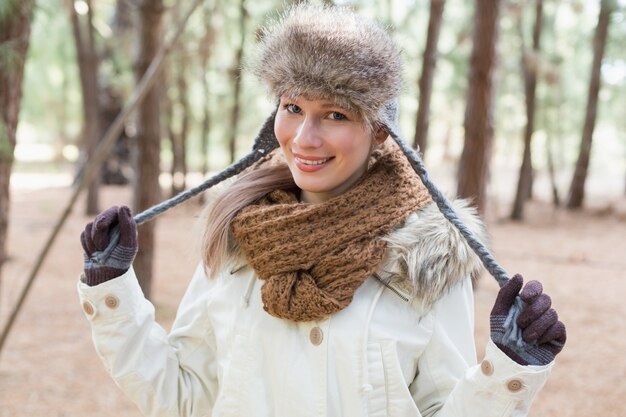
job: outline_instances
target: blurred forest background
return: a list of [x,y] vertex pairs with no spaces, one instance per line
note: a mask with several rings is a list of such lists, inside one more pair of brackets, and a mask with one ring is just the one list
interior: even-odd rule
[[[9,232],[14,215],[10,210],[12,191],[56,187],[81,193],[80,214],[90,217],[109,206],[102,193],[120,186],[128,199],[114,204],[129,204],[136,213],[178,193],[248,153],[259,128],[276,103],[243,67],[253,53],[265,23],[294,1],[262,0],[45,0],[0,0],[0,294],[3,289],[3,265],[14,256]],[[609,212],[625,206],[626,192],[626,0],[337,0],[316,2],[351,7],[387,26],[403,50],[405,87],[400,102],[400,125],[404,137],[420,150],[434,179],[447,194],[472,197],[487,220],[509,219],[522,223],[528,220],[525,206],[537,200],[564,212],[591,209]],[[154,263],[155,221],[140,227],[140,252],[135,263],[145,293],[150,298]],[[0,351],[23,298],[0,306],[8,320],[0,339]],[[71,192],[56,201],[55,215]]]

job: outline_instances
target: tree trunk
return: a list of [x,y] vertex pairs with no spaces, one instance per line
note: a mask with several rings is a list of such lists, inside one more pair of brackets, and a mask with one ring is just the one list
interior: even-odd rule
[[[203,111],[201,133],[201,169],[203,177],[206,177],[209,171],[209,137],[211,126],[210,101],[210,86],[208,80],[208,74],[210,66],[210,62],[215,36],[215,32],[212,21],[212,10],[204,9],[204,26],[206,31],[199,48],[200,60],[202,73],[201,82],[203,94]],[[202,193],[199,198],[200,205],[205,203],[205,193]]]
[[[103,40],[101,56],[101,63],[112,66],[113,70],[100,75],[99,101],[100,119],[100,137],[102,138],[122,110],[125,99],[124,89],[119,87],[112,79],[116,74],[123,70],[118,57],[123,56],[125,61],[130,52],[134,36],[132,32],[135,13],[131,2],[135,0],[116,0],[115,9],[110,21],[113,36]],[[128,185],[133,175],[133,161],[131,161],[131,146],[130,129],[124,129],[120,134],[108,158],[104,161],[101,171],[101,178],[102,184],[111,185]]]
[[188,94],[188,88],[185,69],[188,65],[188,61],[186,56],[187,52],[182,47],[178,59],[179,63],[176,74],[176,81],[177,97],[180,110],[181,123],[179,132],[174,131],[172,137],[172,150],[173,154],[172,169],[172,185],[171,192],[172,196],[176,195],[186,189],[186,177],[187,173],[186,154],[186,148],[189,124],[189,118],[190,112]]
[[430,7],[430,13],[425,50],[424,50],[421,75],[419,81],[419,103],[416,120],[414,143],[414,147],[424,154],[426,150],[429,125],[429,113],[434,75],[438,54],[438,42],[445,3],[445,0],[431,0]]
[[0,66],[0,281],[1,283],[2,267],[7,258],[7,242],[9,222],[10,192],[9,188],[16,141],[16,135],[22,95],[22,84],[25,62],[28,49],[33,10],[33,1],[28,1],[15,2],[7,12],[4,18],[0,17],[0,44],[2,53],[11,53],[11,59],[6,59],[7,64]]
[[176,55],[172,54],[169,59],[167,68],[164,69],[163,80],[162,104],[163,110],[163,122],[165,126],[166,135],[169,142],[171,154],[171,163],[169,169],[171,180],[171,185],[170,194],[175,195],[175,185],[174,181],[176,170],[177,147],[176,144],[176,130],[174,125],[176,118],[174,110],[175,106],[173,97],[172,76],[173,63]]
[[133,9],[132,0],[117,0],[116,3],[114,12],[111,23],[112,28],[116,35],[122,35],[131,30],[133,26]]
[[231,136],[229,141],[230,161],[232,164],[236,158],[236,143],[237,133],[240,115],[240,99],[241,77],[241,69],[245,39],[247,12],[245,6],[245,0],[240,0],[239,6],[240,12],[240,42],[237,49],[235,59],[234,66],[231,71],[231,79],[234,86],[233,97],[234,103],[231,112]]
[[[83,100],[83,115],[84,119],[82,144],[83,148],[82,152],[86,161],[91,159],[99,141],[101,132],[99,124],[98,77],[99,59],[95,44],[93,23],[92,25],[93,12],[91,1],[87,1],[88,7],[87,21],[82,26],[72,0],[67,0],[66,4],[71,20],[76,53]],[[97,175],[89,186],[87,191],[86,214],[93,215],[99,213],[98,192],[100,179]]]
[[[554,207],[557,208],[561,206],[561,200],[556,178],[555,147],[560,143],[562,138],[561,123],[562,88],[559,77],[553,73],[553,75],[546,77],[547,86],[555,91],[547,96],[546,107],[546,111],[543,112],[544,116],[544,124],[547,132],[546,147],[548,170],[552,193],[552,199]],[[557,152],[557,154],[562,154],[562,152]]]
[[465,135],[464,146],[459,165],[457,194],[463,198],[473,198],[480,213],[484,213],[486,200],[485,196],[486,184],[488,176],[494,131],[493,126],[493,115],[495,88],[494,81],[497,62],[498,23],[502,1],[475,0],[475,23],[473,33],[473,43],[470,61],[468,94],[464,121]]
[[593,133],[596,119],[598,97],[600,85],[601,66],[608,34],[608,28],[611,14],[615,6],[613,0],[601,0],[601,4],[597,27],[595,33],[593,44],[594,50],[594,54],[588,93],[587,110],[583,130],[579,154],[569,192],[567,204],[567,208],[572,209],[576,209],[581,208],[584,198],[584,188],[589,164]]
[[532,136],[534,132],[537,75],[538,67],[537,61],[540,51],[540,42],[543,25],[543,0],[536,0],[535,15],[535,23],[533,33],[532,55],[529,60],[529,55],[524,46],[522,26],[521,21],[519,22],[520,34],[522,37],[522,57],[521,61],[525,92],[525,98],[527,121],[524,133],[524,146],[522,163],[520,169],[516,194],[511,214],[511,219],[515,220],[519,220],[523,219],[524,204],[531,194],[532,182],[532,157],[531,152]]
[[[100,177],[102,184],[111,185],[125,185],[130,182],[131,158],[130,139],[123,130],[119,136],[110,154],[102,165]],[[100,87],[99,108],[100,112],[99,116],[100,132],[99,137],[102,138],[113,123],[123,107],[123,96],[113,85]]]
[[553,203],[555,207],[560,207],[560,199],[556,180],[556,176],[554,162],[552,141],[552,136],[549,132],[546,141],[546,147],[547,159],[548,171],[551,188]]
[[[134,190],[134,199],[133,208],[136,213],[147,209],[160,201],[160,188],[159,184],[160,164],[160,142],[161,136],[160,115],[161,89],[157,83],[146,96],[138,108],[136,136],[138,148],[137,157],[137,175]],[[142,0],[139,6],[139,14],[138,35],[139,43],[135,74],[138,83],[159,49],[161,39],[162,19],[164,8],[162,0]],[[138,236],[139,249],[134,265],[140,284],[145,296],[149,298],[151,294],[152,271],[154,252],[154,239],[156,220],[140,225]]]

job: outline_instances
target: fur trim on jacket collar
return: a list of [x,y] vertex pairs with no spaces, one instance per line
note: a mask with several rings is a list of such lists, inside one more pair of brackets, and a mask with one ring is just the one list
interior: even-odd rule
[[[388,243],[388,251],[380,269],[382,278],[395,288],[401,290],[413,300],[421,302],[425,309],[429,309],[447,290],[467,277],[476,278],[482,269],[482,263],[461,234],[440,212],[435,203],[431,203],[410,216],[402,227],[396,230],[385,239]],[[458,216],[481,241],[486,243],[487,233],[474,208],[464,200],[455,200],[451,203]]]

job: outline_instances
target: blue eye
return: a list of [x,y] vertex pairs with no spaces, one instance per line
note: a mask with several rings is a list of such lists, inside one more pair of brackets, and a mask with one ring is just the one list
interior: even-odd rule
[[294,104],[287,104],[284,106],[290,113],[299,114],[302,112],[302,109],[298,106]]
[[348,118],[343,114],[335,111],[331,113],[331,119],[336,120],[344,120]]

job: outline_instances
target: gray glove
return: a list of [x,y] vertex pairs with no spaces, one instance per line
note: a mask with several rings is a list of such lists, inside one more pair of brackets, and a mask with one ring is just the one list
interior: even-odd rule
[[508,356],[516,362],[523,365],[545,365],[553,361],[555,357],[562,349],[566,340],[566,330],[564,324],[558,320],[558,316],[555,310],[551,308],[551,300],[549,296],[543,293],[543,286],[537,281],[531,281],[526,284],[521,292],[523,281],[522,276],[518,274],[513,277],[500,289],[490,316],[491,337],[494,343]]
[[[80,237],[81,242],[84,252],[84,271],[87,285],[94,286],[120,276],[129,269],[138,250],[137,239],[137,226],[128,207],[124,206],[120,207],[114,206],[99,214],[92,223],[87,224]],[[119,241],[109,246],[112,236],[119,233]]]

